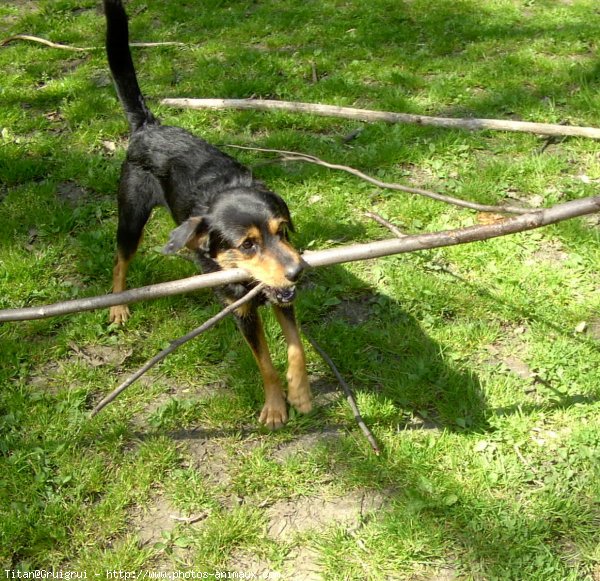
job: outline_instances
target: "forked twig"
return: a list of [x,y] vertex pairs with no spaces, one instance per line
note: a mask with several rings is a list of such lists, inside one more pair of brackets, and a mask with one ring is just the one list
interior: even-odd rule
[[179,347],[212,327],[232,312],[253,298],[263,290],[266,285],[260,284],[241,298],[227,306],[217,314],[189,333],[171,342],[169,346],[156,355],[112,392],[100,401],[91,412],[91,418],[95,415],[122,393],[125,389],[131,385],[155,365]]
[[322,358],[330,368],[333,373],[345,392],[347,400],[353,412],[356,422],[369,442],[375,454],[379,456],[381,452],[379,447],[371,431],[365,423],[359,410],[355,399],[352,390],[344,379],[331,358],[303,327],[302,332],[311,345]]
[[224,147],[246,150],[279,154],[282,161],[298,161],[311,163],[331,169],[341,170],[356,176],[378,187],[419,195],[454,205],[483,212],[489,212],[523,214],[538,210],[534,208],[526,208],[515,206],[498,206],[481,204],[460,199],[427,190],[379,180],[349,166],[329,163],[315,156],[298,152],[274,149],[234,145],[228,145]]

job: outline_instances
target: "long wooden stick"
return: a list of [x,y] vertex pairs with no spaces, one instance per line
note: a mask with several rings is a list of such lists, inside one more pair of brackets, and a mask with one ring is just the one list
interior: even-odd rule
[[143,366],[97,404],[91,413],[91,417],[94,416],[117,397],[150,369],[182,345],[198,336],[212,327],[235,310],[252,299],[264,289],[265,285],[260,284],[236,301],[226,307],[214,316],[206,321],[200,326],[183,336],[171,342],[169,346],[164,349],[148,361]]
[[499,206],[481,204],[441,194],[427,190],[390,182],[383,182],[349,166],[329,163],[315,156],[302,153],[283,150],[234,145],[229,144],[224,147],[246,150],[279,154],[283,161],[297,161],[316,164],[330,169],[341,170],[356,176],[378,187],[419,195],[454,205],[484,212],[501,213],[524,214],[540,209],[505,205]]
[[371,110],[329,105],[287,101],[252,99],[212,99],[166,98],[161,101],[162,105],[180,108],[203,109],[230,109],[271,111],[276,110],[350,119],[361,121],[411,124],[468,130],[487,130],[521,132],[550,136],[567,136],[600,139],[600,128],[541,123],[475,118],[450,118]]
[[[304,252],[303,258],[308,267],[314,268],[349,262],[378,258],[397,254],[474,242],[538,228],[587,214],[600,212],[600,196],[595,196],[564,203],[542,210],[508,218],[497,223],[431,233],[413,235],[367,243],[350,245],[312,252]],[[115,305],[132,303],[165,296],[170,296],[221,285],[248,280],[249,276],[243,269],[231,269],[139,288],[114,294],[62,302],[38,307],[0,310],[0,322],[31,320],[109,307]]]

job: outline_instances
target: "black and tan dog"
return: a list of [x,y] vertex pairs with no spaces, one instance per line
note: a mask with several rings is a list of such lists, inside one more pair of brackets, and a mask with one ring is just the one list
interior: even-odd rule
[[[293,228],[288,207],[282,198],[254,179],[250,170],[209,144],[181,128],[161,125],[149,110],[140,91],[129,48],[127,15],[120,0],[104,0],[107,29],[107,55],[117,92],[130,126],[130,141],[121,176],[118,198],[117,256],[113,273],[113,292],[124,291],[127,270],[139,244],[144,227],[155,205],[167,206],[178,226],[172,233],[165,251],[173,252],[185,246],[196,253],[204,271],[208,272],[238,266],[252,275],[252,283],[226,285],[217,292],[226,303],[239,298],[260,281],[268,285],[260,298],[248,303],[236,313],[237,323],[254,354],[264,382],[265,402],[259,420],[270,428],[278,428],[287,421],[287,407],[279,378],[271,360],[258,310],[260,304],[268,302],[272,305],[288,346],[288,401],[299,411],[305,413],[311,410],[311,398],[304,353],[294,315],[295,284],[304,266],[300,255],[289,243],[288,234]],[[119,324],[124,323],[130,314],[126,305],[111,308],[110,321]]]

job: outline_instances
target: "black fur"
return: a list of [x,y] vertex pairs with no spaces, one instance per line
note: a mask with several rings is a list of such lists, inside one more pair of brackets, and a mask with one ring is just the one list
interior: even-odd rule
[[[119,97],[129,122],[131,134],[126,160],[123,166],[118,198],[119,206],[118,247],[124,258],[130,259],[136,250],[144,227],[154,207],[161,205],[168,207],[176,223],[181,224],[193,216],[202,216],[203,220],[199,228],[207,233],[206,253],[200,256],[205,269],[211,271],[218,270],[220,266],[212,258],[223,245],[232,245],[245,224],[262,222],[267,218],[278,216],[285,219],[293,231],[289,210],[283,199],[254,178],[250,170],[212,145],[181,128],[161,125],[147,107],[138,84],[129,48],[127,16],[120,0],[104,0],[107,28],[106,50],[110,67]],[[235,289],[234,295],[239,295],[239,289]]]
[[[118,195],[117,258],[113,278],[113,291],[124,290],[127,268],[137,249],[145,225],[154,207],[162,204],[168,208],[179,227],[173,231],[164,252],[172,253],[186,244],[194,250],[204,271],[209,272],[230,266],[245,266],[233,262],[239,259],[257,279],[248,283],[228,285],[217,291],[227,303],[241,297],[258,280],[270,286],[261,297],[237,313],[238,325],[255,355],[265,382],[266,402],[260,420],[271,427],[279,427],[287,418],[278,379],[270,361],[257,309],[258,305],[268,299],[280,308],[285,307],[284,330],[295,346],[294,385],[290,387],[291,400],[301,412],[310,410],[310,395],[301,344],[298,340],[293,311],[294,283],[303,266],[300,256],[289,244],[286,231],[293,229],[288,208],[283,199],[253,177],[251,171],[210,144],[181,128],[161,125],[148,108],[139,87],[129,48],[127,16],[121,0],[104,0],[107,28],[106,51],[116,89],[130,126],[130,139],[126,159],[123,165]],[[111,321],[124,322],[128,315],[127,307],[121,306],[111,309]],[[244,236],[254,236],[260,240],[252,251],[252,239]],[[265,279],[280,281],[276,286]]]

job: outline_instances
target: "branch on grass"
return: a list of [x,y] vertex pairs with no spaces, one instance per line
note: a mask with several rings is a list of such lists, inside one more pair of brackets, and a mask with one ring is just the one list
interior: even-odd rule
[[171,342],[169,346],[156,355],[143,366],[120,385],[112,392],[100,401],[91,412],[91,418],[99,412],[107,405],[111,402],[156,364],[161,361],[178,348],[185,343],[193,339],[214,326],[220,321],[238,308],[252,299],[264,289],[265,285],[260,284],[236,301],[230,304],[217,314],[189,333]]
[[[5,46],[14,41],[21,40],[35,42],[53,48],[77,52],[83,52],[99,50],[104,50],[105,46],[83,47],[76,47],[53,42],[42,38],[30,35],[19,34],[17,35],[10,36],[0,41],[0,46]],[[139,43],[130,43],[130,47],[144,47],[167,46],[185,46],[185,43],[179,42],[143,42]]]
[[393,233],[397,238],[401,238],[407,235],[402,233],[400,229],[396,226],[384,218],[380,215],[374,212],[364,212],[365,216],[370,218],[377,222],[381,225],[385,227]]
[[523,214],[537,210],[537,208],[526,208],[514,206],[499,206],[479,204],[440,194],[420,188],[416,188],[396,183],[384,182],[368,175],[352,167],[343,165],[329,163],[314,156],[302,153],[275,149],[261,148],[247,146],[229,145],[225,145],[225,147],[262,152],[275,153],[281,156],[282,161],[299,161],[319,165],[331,169],[335,169],[347,172],[381,188],[394,190],[423,196],[450,204],[475,210],[482,212],[495,212],[500,213]]
[[[314,268],[399,254],[485,240],[538,228],[588,214],[600,212],[600,195],[564,203],[546,209],[508,218],[499,222],[446,231],[404,236],[405,237],[337,247],[318,251],[303,253],[303,259],[308,267]],[[113,294],[57,303],[50,305],[29,308],[0,310],[0,322],[30,320],[91,310],[190,292],[196,290],[249,280],[249,276],[243,269],[230,269]]]
[[359,410],[355,399],[352,390],[344,379],[331,358],[303,327],[302,332],[311,345],[327,364],[335,376],[345,392],[347,400],[351,408],[357,423],[369,442],[375,454],[380,456],[380,449],[371,431],[365,423]]
[[600,139],[600,129],[596,128],[553,124],[476,118],[450,118],[371,110],[319,104],[271,100],[251,99],[205,99],[170,98],[161,100],[161,104],[180,108],[207,109],[278,110],[301,113],[305,113],[370,122],[379,122],[412,124],[469,130],[488,130],[520,132],[549,136],[567,136]]

